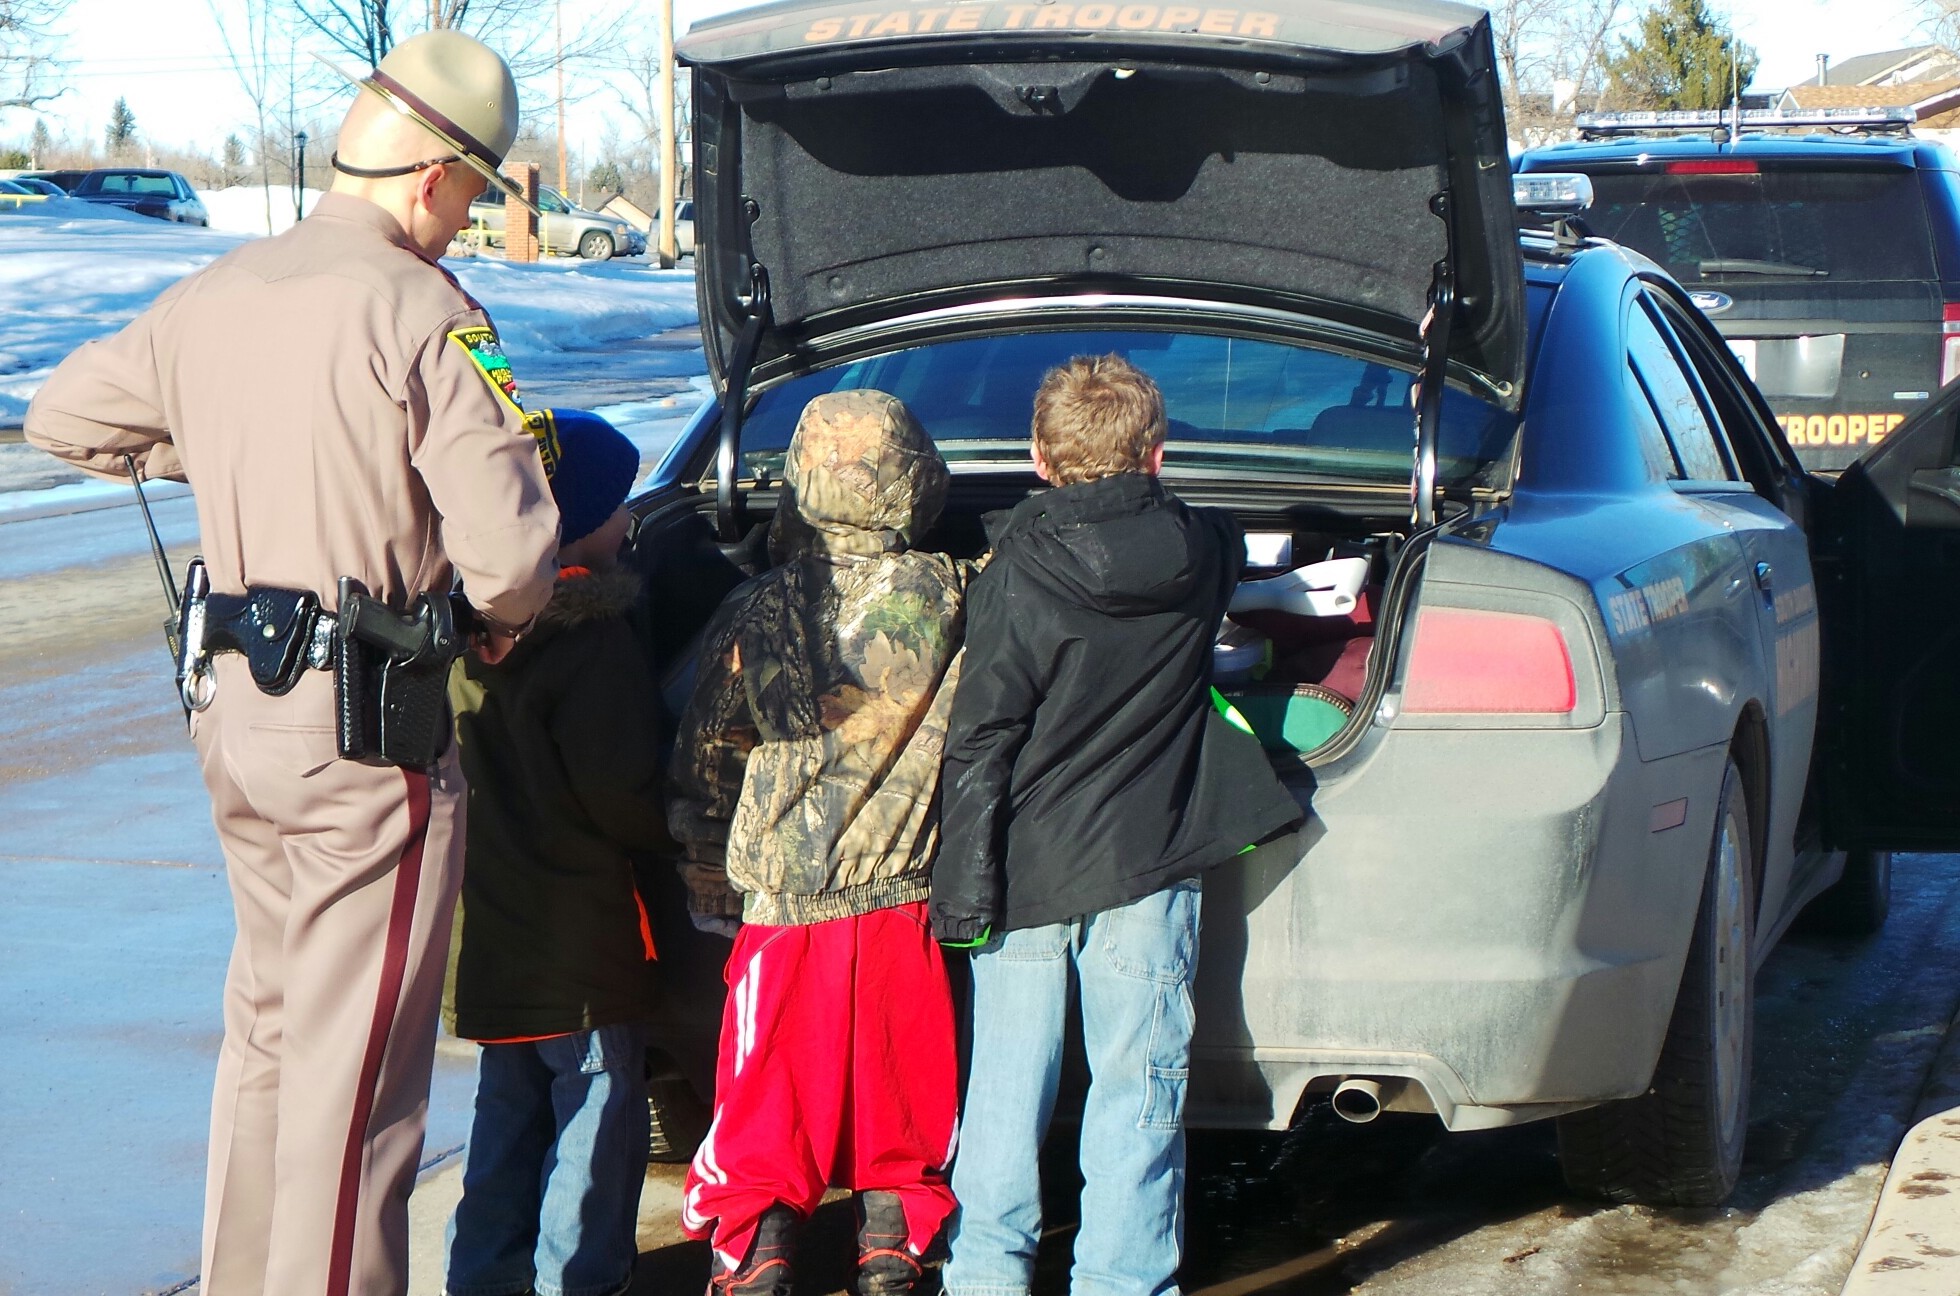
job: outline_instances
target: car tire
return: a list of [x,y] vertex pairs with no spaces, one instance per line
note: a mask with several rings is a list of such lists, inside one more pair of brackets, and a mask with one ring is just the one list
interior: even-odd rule
[[1559,1157],[1566,1182],[1574,1191],[1614,1202],[1659,1207],[1711,1207],[1725,1200],[1739,1178],[1746,1132],[1753,1039],[1753,975],[1750,952],[1755,901],[1753,837],[1738,767],[1730,760],[1724,775],[1694,932],[1672,1016],[1648,1092],[1557,1118]]
[[649,1048],[647,1059],[647,1096],[649,1111],[649,1161],[662,1164],[684,1164],[690,1161],[707,1132],[711,1115],[707,1106],[668,1055],[661,1049]]
[[602,230],[588,230],[580,239],[578,245],[578,255],[584,259],[601,261],[612,259],[615,249],[613,238]]
[[1800,929],[1809,934],[1848,937],[1866,937],[1880,932],[1889,913],[1891,893],[1892,852],[1876,850],[1847,850],[1843,871],[1838,881],[1812,899],[1806,906],[1799,921]]

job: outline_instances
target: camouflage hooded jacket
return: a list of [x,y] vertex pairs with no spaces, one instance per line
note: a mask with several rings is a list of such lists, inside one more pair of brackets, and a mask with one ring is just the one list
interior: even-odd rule
[[938,518],[949,476],[935,446],[902,403],[883,393],[859,389],[818,396],[802,412],[789,449],[771,550],[779,565],[733,592],[708,626],[697,681],[680,725],[670,777],[669,825],[683,849],[692,909],[709,914],[739,913],[748,922],[779,925],[819,922],[928,898],[938,835],[938,781],[962,632],[962,601],[972,565],[908,548]]

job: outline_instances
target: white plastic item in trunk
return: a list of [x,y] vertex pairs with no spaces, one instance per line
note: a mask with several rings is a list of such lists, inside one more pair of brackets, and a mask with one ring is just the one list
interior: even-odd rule
[[1367,581],[1370,562],[1365,556],[1333,559],[1305,566],[1276,577],[1239,584],[1228,609],[1230,613],[1270,610],[1308,617],[1346,616],[1355,612],[1359,592]]

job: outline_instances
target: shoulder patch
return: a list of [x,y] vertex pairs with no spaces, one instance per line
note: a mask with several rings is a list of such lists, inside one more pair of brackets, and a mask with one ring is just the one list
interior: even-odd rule
[[513,371],[494,328],[484,324],[451,331],[448,338],[461,347],[473,365],[491,388],[506,404],[523,416],[526,427],[538,441],[541,457],[548,477],[555,473],[558,460],[558,440],[549,411],[528,412],[523,409],[520,393]]
[[548,478],[554,477],[560,458],[560,446],[555,424],[555,414],[550,408],[536,411],[527,411],[525,415],[526,427],[537,440],[542,461]]

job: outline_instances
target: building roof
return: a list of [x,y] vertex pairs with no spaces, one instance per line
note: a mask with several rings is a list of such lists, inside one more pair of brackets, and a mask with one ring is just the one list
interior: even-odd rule
[[[1855,86],[1877,78],[1933,48],[1929,46],[1916,46],[1855,56],[1831,64],[1827,69],[1824,86]],[[1806,87],[1818,88],[1818,77],[1812,76],[1791,89]]]
[[1960,86],[1960,79],[1951,78],[1878,86],[1854,85],[1804,85],[1792,87],[1786,92],[1784,106],[1809,110],[1864,107],[1911,107],[1944,95]]
[[1876,86],[1855,85],[1795,86],[1785,92],[1778,106],[1784,109],[1812,110],[1854,108],[1913,108],[1919,113],[1918,130],[1945,130],[1960,127],[1960,77]]

